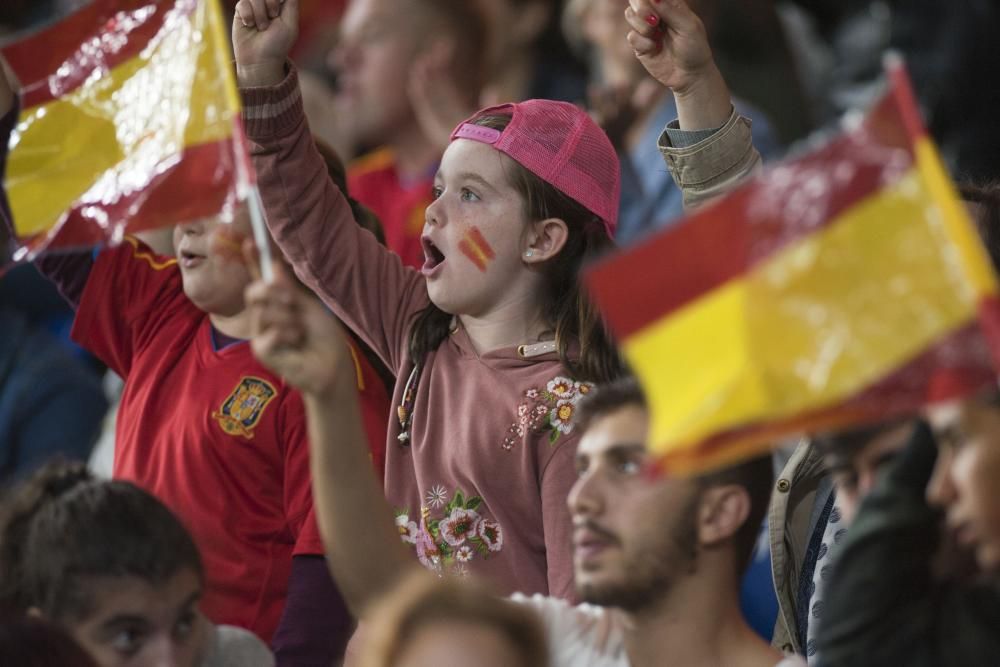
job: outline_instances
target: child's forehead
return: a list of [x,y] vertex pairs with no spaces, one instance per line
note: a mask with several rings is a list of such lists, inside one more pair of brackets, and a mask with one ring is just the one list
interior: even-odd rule
[[457,178],[461,176],[477,175],[486,180],[491,182],[499,180],[507,181],[509,172],[514,165],[514,161],[503,153],[486,144],[476,141],[465,139],[454,139],[445,151],[435,176],[436,179]]

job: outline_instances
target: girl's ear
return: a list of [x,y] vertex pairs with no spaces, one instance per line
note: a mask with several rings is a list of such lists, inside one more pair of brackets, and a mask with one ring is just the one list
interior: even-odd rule
[[568,228],[566,222],[559,218],[549,218],[531,224],[522,255],[522,259],[528,264],[544,262],[557,255],[566,244],[568,237]]

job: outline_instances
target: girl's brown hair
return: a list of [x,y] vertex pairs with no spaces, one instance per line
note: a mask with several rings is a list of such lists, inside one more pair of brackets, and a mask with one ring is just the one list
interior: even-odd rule
[[[511,184],[524,199],[526,217],[532,222],[553,218],[563,219],[568,229],[568,237],[564,247],[545,267],[546,286],[542,311],[554,334],[560,359],[567,372],[578,380],[603,384],[622,375],[624,367],[605,324],[580,284],[578,278],[581,268],[588,262],[612,250],[616,244],[608,237],[600,219],[581,205],[516,162],[512,162],[513,170],[508,174]],[[448,336],[452,316],[431,303],[419,314],[411,330],[409,346],[414,363],[420,364],[427,353],[435,349]],[[509,115],[485,115],[474,119],[474,124],[502,131],[510,121]],[[570,358],[571,349],[578,347],[579,359]]]
[[395,590],[375,605],[371,613],[365,614],[371,621],[366,633],[360,663],[360,667],[389,667],[395,664],[421,628],[441,622],[452,622],[483,626],[494,630],[507,641],[519,658],[516,664],[526,667],[545,667],[549,666],[547,645],[539,619],[528,608],[497,596],[477,582],[436,578],[421,568],[405,578]]

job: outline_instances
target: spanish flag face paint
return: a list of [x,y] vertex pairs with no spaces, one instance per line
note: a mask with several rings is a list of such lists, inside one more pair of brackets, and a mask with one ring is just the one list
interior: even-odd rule
[[485,272],[495,258],[495,252],[483,235],[478,227],[472,226],[467,230],[459,244],[458,248],[481,272]]

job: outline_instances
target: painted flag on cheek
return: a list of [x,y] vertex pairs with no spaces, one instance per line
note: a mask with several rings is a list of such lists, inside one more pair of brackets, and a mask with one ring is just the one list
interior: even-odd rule
[[995,276],[987,255],[923,127],[902,64],[888,65],[890,90],[863,120],[815,151],[761,172],[723,199],[693,213],[678,226],[651,238],[647,243],[595,266],[585,279],[644,389],[651,411],[650,445],[665,471],[697,473],[763,453],[778,440],[797,434],[875,421],[915,411],[927,403],[950,399],[996,385],[995,361],[1000,350],[1000,303]]
[[21,111],[10,141],[5,183],[19,248],[13,259],[26,261],[45,249],[119,241],[126,233],[219,214],[225,219],[235,211],[236,197],[248,184],[247,152],[239,125],[239,105],[231,64],[232,57],[217,0],[98,0],[43,30],[2,48],[2,52],[21,85]]

